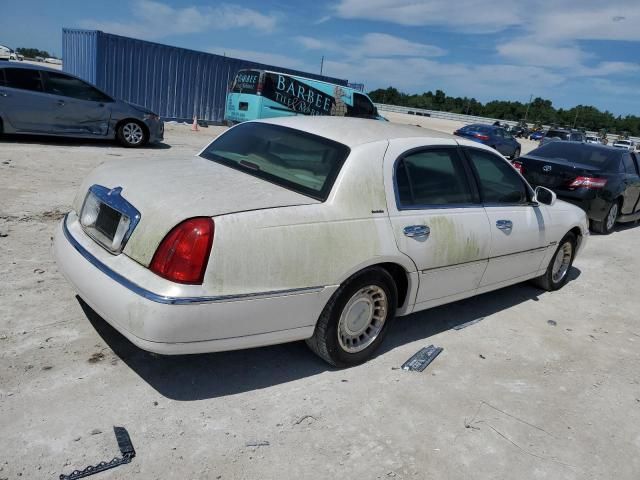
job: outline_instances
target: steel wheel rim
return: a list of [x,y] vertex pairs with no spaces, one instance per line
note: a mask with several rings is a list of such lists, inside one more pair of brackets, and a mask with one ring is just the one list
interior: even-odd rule
[[126,141],[131,144],[139,144],[142,140],[144,136],[144,133],[141,127],[137,123],[131,122],[124,125],[123,130],[123,135]]
[[569,269],[573,252],[573,246],[571,242],[565,242],[558,250],[555,256],[552,268],[552,280],[556,284],[563,280]]
[[388,300],[385,291],[377,285],[369,285],[359,290],[352,296],[343,309],[338,324],[337,333],[338,341],[342,349],[348,353],[357,353],[367,348],[377,339],[385,324],[388,308]]
[[607,230],[611,230],[614,227],[618,211],[618,204],[614,203],[611,208],[609,212],[607,217],[606,224]]

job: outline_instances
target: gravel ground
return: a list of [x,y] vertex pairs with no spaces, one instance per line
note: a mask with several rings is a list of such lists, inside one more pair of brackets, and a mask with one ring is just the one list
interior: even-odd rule
[[[81,178],[99,163],[116,159],[127,162],[179,152],[191,155],[222,130],[214,126],[196,133],[183,126],[168,126],[165,146],[128,151],[110,143],[8,138],[0,141],[0,434],[0,479],[48,479],[118,455],[112,425],[126,426],[138,454],[132,463],[94,478],[125,479],[207,478],[218,479],[382,478],[511,479],[637,479],[640,471],[640,348],[638,254],[640,228],[625,225],[609,236],[592,236],[585,252],[576,262],[568,286],[551,294],[524,284],[398,319],[378,356],[363,366],[335,371],[311,354],[302,342],[244,351],[180,357],[161,357],[138,350],[83,305],[55,267],[49,248],[54,227],[69,207]],[[431,343],[445,348],[424,373],[408,373],[397,368],[418,349]],[[420,118],[425,125],[450,131],[451,123]],[[458,331],[452,327],[481,317],[481,321]]]

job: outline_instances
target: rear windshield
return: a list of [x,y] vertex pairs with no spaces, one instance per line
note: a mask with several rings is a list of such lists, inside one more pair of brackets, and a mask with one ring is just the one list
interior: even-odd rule
[[462,128],[461,131],[466,132],[471,132],[488,133],[492,131],[492,129],[490,126],[482,125],[469,125]]
[[576,163],[596,167],[600,169],[609,169],[609,167],[618,165],[621,156],[621,152],[608,147],[597,146],[592,144],[583,144],[559,142],[551,142],[532,151],[527,155],[543,158],[557,160],[563,160],[567,163]]
[[234,81],[232,88],[232,92],[237,93],[241,93],[256,94],[258,86],[261,72],[257,70],[240,70],[237,74]]
[[244,172],[313,198],[325,201],[340,170],[350,151],[347,146],[321,137],[297,130],[280,126],[254,122],[250,122],[238,125],[219,137],[201,153],[202,157]]
[[545,137],[548,138],[558,138],[564,140],[568,140],[570,136],[570,133],[565,131],[551,130],[550,130],[546,133]]

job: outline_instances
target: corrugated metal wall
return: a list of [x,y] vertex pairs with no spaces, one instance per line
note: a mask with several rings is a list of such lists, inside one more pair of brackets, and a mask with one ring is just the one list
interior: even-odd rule
[[63,29],[62,48],[63,58],[66,59],[63,65],[64,70],[90,82],[96,84],[96,75],[98,35],[97,31]]
[[279,67],[154,43],[96,31],[63,29],[63,70],[87,80],[117,98],[148,107],[166,119],[190,120],[194,116],[212,122],[223,122],[228,87],[239,69],[258,68],[285,72],[322,80],[346,86],[347,81]]

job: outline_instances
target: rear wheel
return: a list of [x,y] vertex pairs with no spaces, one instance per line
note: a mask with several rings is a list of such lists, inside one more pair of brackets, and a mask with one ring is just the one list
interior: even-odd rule
[[395,315],[397,300],[397,290],[392,277],[385,269],[374,267],[364,271],[348,280],[336,291],[325,307],[317,323],[313,336],[305,342],[317,355],[332,365],[339,367],[346,367],[359,364],[370,358],[382,342]]
[[568,273],[572,266],[576,251],[577,239],[573,233],[568,233],[561,241],[557,250],[552,258],[544,275],[534,279],[534,283],[541,288],[548,291],[558,290],[568,282]]
[[613,230],[617,221],[620,211],[620,205],[618,201],[614,201],[610,206],[606,216],[602,221],[591,220],[591,229],[598,233],[607,235],[611,233]]
[[133,120],[129,120],[122,123],[117,130],[117,139],[123,146],[131,148],[141,147],[148,142],[149,136],[146,130],[140,122]]

